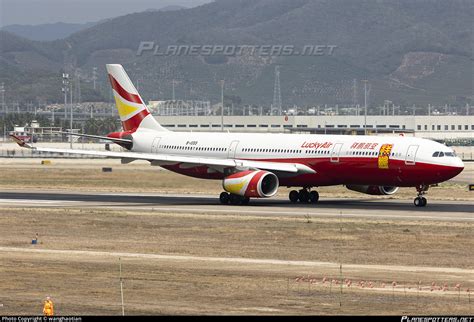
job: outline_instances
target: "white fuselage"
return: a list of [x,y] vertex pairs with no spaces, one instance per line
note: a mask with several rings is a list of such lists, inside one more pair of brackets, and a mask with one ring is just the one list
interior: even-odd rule
[[[316,171],[316,175],[299,176],[283,179],[285,185],[294,186],[311,186],[354,183],[363,184],[380,184],[406,186],[445,181],[451,175],[462,170],[464,166],[461,160],[454,155],[454,151],[444,145],[430,140],[401,136],[356,136],[334,135],[238,133],[201,133],[157,132],[149,130],[133,132],[133,151],[140,152],[208,158],[259,160],[278,162],[297,162],[307,165]],[[384,166],[379,159],[383,150],[389,145],[388,167]],[[171,168],[170,170],[189,175],[207,178],[201,173],[194,175],[178,168]],[[434,152],[443,152],[444,157],[434,157]],[[216,178],[213,174],[208,178]],[[406,176],[416,176],[411,179]]]

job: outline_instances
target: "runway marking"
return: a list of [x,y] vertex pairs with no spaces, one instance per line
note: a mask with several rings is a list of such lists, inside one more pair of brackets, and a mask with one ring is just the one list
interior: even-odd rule
[[318,217],[349,218],[363,218],[382,219],[386,220],[393,219],[433,220],[460,221],[474,221],[474,216],[469,217],[447,216],[409,215],[405,215],[387,212],[385,214],[349,213],[344,212],[345,209],[341,209],[342,214],[337,213],[337,208],[333,212],[318,212],[318,209],[296,208],[292,211],[280,211],[281,207],[277,207],[267,210],[247,210],[237,207],[227,206],[221,209],[205,208],[193,208],[190,206],[162,207],[149,205],[145,206],[141,203],[128,203],[124,205],[118,206],[114,203],[106,204],[95,201],[80,201],[62,200],[58,202],[57,200],[51,200],[11,199],[0,199],[0,204],[13,204],[16,208],[20,202],[22,207],[44,206],[63,207],[68,206],[77,207],[81,205],[84,207],[101,208],[119,210],[128,210],[127,208],[133,207],[135,210],[140,209],[140,210],[173,212],[208,213],[216,213],[266,215],[276,216],[281,215],[287,215],[294,216],[306,214]]
[[[219,213],[223,212],[237,214],[252,214],[289,215],[308,214],[317,216],[332,217],[350,217],[354,218],[361,217],[368,218],[387,219],[394,218],[411,219],[456,220],[461,220],[474,221],[474,217],[453,217],[437,216],[415,215],[408,215],[388,214],[384,215],[378,214],[368,214],[342,213],[342,214],[323,212],[315,212],[316,208],[311,211],[306,211],[302,208],[295,208],[295,210],[303,210],[301,211],[281,211],[274,209],[266,211],[264,210],[244,210],[241,208],[213,209],[209,208],[198,208],[174,207],[158,207],[148,206],[146,207],[140,207],[140,209],[155,210],[181,212],[204,213],[206,212]],[[111,206],[106,208],[117,209],[124,209],[124,207]],[[140,204],[134,204],[133,206],[135,207]]]
[[[431,212],[427,209],[423,211],[419,210],[397,209],[398,207],[387,209],[382,212],[377,209],[354,207],[342,203],[340,209],[333,205],[328,207],[323,204],[309,208],[299,207],[290,208],[287,204],[282,203],[268,204],[256,203],[254,207],[247,207],[214,205],[208,199],[200,206],[188,204],[180,204],[177,199],[175,204],[169,204],[165,202],[154,202],[135,200],[120,202],[112,200],[104,201],[98,200],[87,194],[77,200],[67,200],[67,194],[61,193],[61,200],[57,200],[54,196],[35,199],[28,198],[28,194],[23,193],[24,198],[16,199],[12,198],[0,199],[0,204],[4,207],[44,207],[74,207],[122,210],[142,210],[172,212],[208,213],[253,215],[270,216],[288,216],[309,215],[317,217],[336,218],[368,218],[382,220],[422,220],[470,222],[474,222],[474,217],[465,212],[453,212],[447,211]],[[213,196],[199,195],[159,194],[161,195],[118,193],[99,193],[95,196],[113,197],[124,196],[131,197],[135,196],[149,198],[155,197],[162,198],[183,198],[196,200],[204,198],[209,199]],[[393,200],[394,205],[400,205],[400,201]],[[337,203],[338,200],[329,199]],[[436,208],[436,203],[431,206]],[[458,203],[452,203],[454,207]]]
[[[8,204],[9,203],[14,203],[14,204],[19,203],[40,204],[54,204],[59,202],[56,200],[43,200],[37,199],[39,200],[33,199],[0,199],[0,203],[4,203]],[[61,203],[76,203],[79,201],[65,200],[61,200]]]
[[[190,261],[219,262],[228,263],[249,264],[262,265],[260,264],[291,266],[316,267],[322,267],[338,269],[341,263],[324,262],[320,261],[301,261],[289,260],[267,259],[236,258],[228,257],[217,257],[195,256],[136,253],[96,251],[70,250],[38,249],[32,249],[16,247],[0,247],[0,251],[7,252],[34,253],[59,255],[74,256],[82,256],[86,255],[90,256],[107,257],[137,258],[163,260]],[[351,264],[344,264],[345,269],[353,269],[358,270],[362,269],[404,272],[422,272],[443,273],[466,274],[474,274],[474,269],[468,269],[444,267],[405,266],[399,265],[373,265]]]

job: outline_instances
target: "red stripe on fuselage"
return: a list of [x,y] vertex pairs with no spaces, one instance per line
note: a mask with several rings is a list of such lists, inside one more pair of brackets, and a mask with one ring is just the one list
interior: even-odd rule
[[109,78],[111,83],[111,85],[116,92],[123,98],[130,102],[133,102],[139,104],[143,104],[143,103],[139,96],[135,94],[130,93],[123,88],[120,84],[113,76],[109,74]]
[[207,166],[201,165],[203,166],[198,166],[191,168],[181,168],[179,163],[176,164],[172,165],[163,165],[162,167],[170,171],[191,177],[195,178],[206,179],[222,180],[224,178],[223,177],[222,173],[216,172],[208,172],[209,168]]
[[[325,158],[298,158],[276,159],[251,159],[257,161],[263,161],[287,163],[298,163],[306,165],[317,172],[312,174],[291,175],[279,178],[281,186],[325,186],[345,184],[357,184],[378,185],[406,187],[411,187],[423,184],[429,185],[449,180],[461,172],[463,168],[440,165],[418,162],[414,165],[406,165],[404,160],[390,159],[390,169],[378,169],[378,157],[368,158],[340,157],[338,162],[331,162],[329,157]],[[179,173],[200,178],[211,179],[222,179],[224,175],[215,173],[209,174],[200,166],[200,171],[194,171],[190,169],[179,169],[179,167],[170,168],[169,170]]]

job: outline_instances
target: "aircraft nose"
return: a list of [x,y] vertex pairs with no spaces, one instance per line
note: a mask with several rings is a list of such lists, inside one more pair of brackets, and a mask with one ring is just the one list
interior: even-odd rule
[[464,164],[461,158],[457,157],[456,156],[454,163],[455,163],[454,166],[460,168],[461,168],[461,172],[464,168]]
[[448,180],[455,177],[459,174],[464,170],[464,164],[462,160],[458,157],[454,158],[453,158],[450,165],[446,167],[442,170],[442,176],[446,178],[446,180]]

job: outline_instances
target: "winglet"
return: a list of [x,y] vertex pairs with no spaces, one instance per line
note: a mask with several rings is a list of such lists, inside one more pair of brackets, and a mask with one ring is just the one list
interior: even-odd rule
[[12,134],[10,134],[10,137],[21,147],[30,148],[30,149],[33,147],[18,137]]

